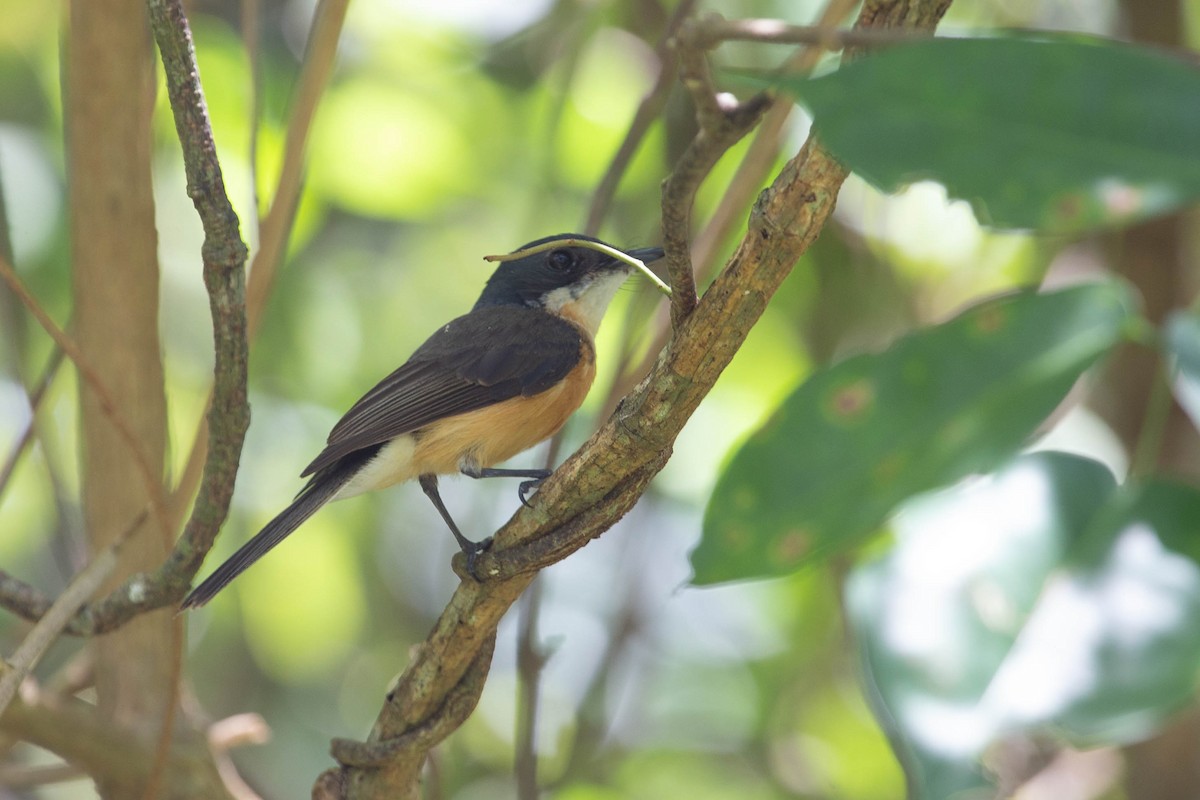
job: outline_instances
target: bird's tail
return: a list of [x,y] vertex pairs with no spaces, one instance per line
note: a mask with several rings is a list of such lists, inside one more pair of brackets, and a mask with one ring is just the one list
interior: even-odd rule
[[355,470],[336,467],[314,477],[289,506],[274,518],[257,534],[245,544],[184,598],[180,606],[180,611],[203,606],[231,581],[285,538],[324,505],[329,502],[353,475]]

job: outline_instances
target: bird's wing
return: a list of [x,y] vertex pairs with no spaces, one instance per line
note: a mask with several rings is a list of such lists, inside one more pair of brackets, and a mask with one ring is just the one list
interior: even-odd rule
[[332,429],[325,448],[302,474],[302,478],[329,466],[352,452],[383,443],[442,419],[520,396],[532,396],[550,388],[567,376],[583,356],[585,346],[581,332],[566,320],[532,309],[496,306],[478,309],[454,320],[435,332],[407,361],[358,400]]

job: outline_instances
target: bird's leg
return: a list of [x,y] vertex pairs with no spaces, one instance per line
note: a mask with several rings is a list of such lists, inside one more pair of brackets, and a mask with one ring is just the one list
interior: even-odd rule
[[522,482],[518,487],[518,495],[522,505],[529,506],[527,499],[528,494],[540,486],[552,473],[547,469],[518,469],[484,468],[468,465],[460,468],[463,474],[476,479],[495,477],[515,477],[531,479]]
[[460,548],[466,557],[466,567],[469,574],[474,575],[474,563],[478,555],[489,547],[491,542],[490,537],[480,542],[474,542],[463,535],[450,515],[441,498],[437,486],[437,476],[433,474],[425,474],[418,477],[419,483],[422,489],[434,505],[454,536]]

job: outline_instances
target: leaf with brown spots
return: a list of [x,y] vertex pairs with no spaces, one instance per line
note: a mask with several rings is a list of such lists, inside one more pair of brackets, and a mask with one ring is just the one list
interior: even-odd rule
[[1082,285],[1051,293],[1021,292],[986,301],[948,322],[909,334],[885,352],[858,356],[814,373],[737,453],[718,482],[706,511],[703,540],[691,556],[697,584],[786,574],[816,558],[849,548],[880,527],[897,505],[909,497],[994,468],[1017,452],[1061,401],[1082,373],[1125,337],[1134,316],[1134,302],[1124,284],[1111,282]]

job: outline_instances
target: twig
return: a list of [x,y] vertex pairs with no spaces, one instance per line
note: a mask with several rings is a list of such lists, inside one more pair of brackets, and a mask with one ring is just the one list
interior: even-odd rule
[[261,715],[254,713],[243,713],[234,715],[218,721],[209,726],[207,737],[210,746],[213,750],[224,752],[241,746],[266,744],[271,738],[271,730]]
[[8,662],[8,668],[0,678],[0,716],[15,696],[18,688],[52,642],[60,636],[64,627],[87,599],[95,593],[117,566],[119,549],[145,520],[147,513],[143,512],[121,533],[103,549],[95,554],[88,565],[80,571],[27,635]]
[[[149,747],[135,734],[99,714],[94,706],[73,698],[50,695],[31,687],[33,681],[27,681],[21,692],[0,717],[0,730],[58,755],[68,762],[79,766],[95,781],[116,781],[123,785],[136,785],[147,780],[152,756]],[[190,797],[219,798],[225,796],[215,769],[208,764],[206,744],[201,741],[180,741],[172,750],[169,785],[186,786]]]
[[260,17],[261,13],[259,0],[241,0],[241,19],[242,45],[245,50],[251,76],[251,96],[249,104],[249,127],[247,145],[247,153],[250,172],[250,185],[254,211],[253,220],[255,234],[251,241],[261,242],[261,229],[260,200],[258,187],[259,169],[258,159],[259,153],[258,145],[261,129],[264,104],[264,74],[261,51]]
[[562,247],[580,247],[595,250],[627,264],[643,274],[653,285],[665,294],[671,295],[673,290],[656,275],[638,258],[603,243],[579,238],[557,239],[504,254],[484,255],[484,260],[490,262],[504,262],[516,260],[535,254]]
[[0,470],[0,496],[2,496],[22,456],[32,439],[36,430],[36,417],[42,400],[63,361],[64,353],[62,349],[56,346],[35,386],[28,396],[30,415],[28,423],[19,436]]
[[[720,246],[737,226],[744,224],[745,215],[754,196],[761,189],[780,151],[785,123],[794,108],[790,103],[774,103],[764,116],[743,159],[729,184],[722,193],[717,207],[691,245],[693,268],[698,284],[704,285],[711,279],[719,263]],[[603,408],[610,412],[620,397],[625,395],[647,374],[670,335],[670,328],[664,318],[661,324],[657,324],[652,343],[639,363],[631,369],[621,369],[613,383]],[[823,30],[834,29],[858,4],[853,0],[831,0],[822,12],[817,28]],[[823,51],[820,46],[814,45],[800,50],[787,61],[784,69],[806,71],[815,66]]]
[[540,691],[540,679],[546,659],[538,639],[538,622],[543,583],[535,578],[531,586],[522,594],[518,606],[517,657],[518,697],[516,723],[514,773],[518,800],[536,800],[538,795],[536,732]]
[[42,690],[53,695],[71,696],[87,688],[94,686],[95,678],[96,657],[94,648],[85,647],[80,649],[49,678],[42,682]]
[[79,347],[65,331],[58,326],[27,289],[8,261],[0,257],[0,276],[8,285],[11,290],[65,355],[72,361],[83,380],[96,397],[101,409],[131,454],[133,463],[150,501],[153,515],[164,535],[169,535],[169,524],[159,480],[150,466],[149,461],[142,445],[122,410],[118,408],[101,376],[87,361]]
[[583,230],[585,234],[594,236],[598,233],[615,195],[619,183],[651,125],[662,112],[677,74],[676,64],[671,52],[671,41],[679,26],[692,12],[696,0],[683,0],[676,7],[667,24],[666,29],[655,50],[659,71],[654,84],[641,101],[622,141],[593,193]]
[[265,743],[270,740],[271,730],[259,714],[248,713],[235,715],[215,723],[209,727],[207,738],[220,778],[226,789],[235,800],[260,800],[259,796],[245,781],[238,772],[228,752],[232,748],[247,745],[256,745]]
[[271,287],[290,235],[304,172],[304,154],[315,111],[331,76],[349,0],[320,0],[314,14],[287,131],[280,174],[269,210],[263,222],[261,242],[253,263],[247,291],[247,299],[251,335],[257,332]]
[[[244,267],[248,251],[240,235],[239,222],[227,195],[208,116],[190,30],[182,0],[146,0],[149,20],[162,60],[177,135],[181,143],[188,191],[202,224],[204,239],[201,249],[204,282],[209,295],[214,332],[215,373],[213,397],[209,410],[209,446],[200,493],[177,545],[151,580],[162,585],[162,598],[172,603],[191,582],[228,512],[249,417],[247,370],[248,355]],[[182,619],[172,621],[172,696],[167,706],[144,791],[147,800],[154,798],[166,772],[179,697],[183,639]],[[137,611],[136,599],[120,588],[93,609],[93,616],[99,615],[106,604],[125,603],[129,617]]]
[[[642,627],[642,600],[638,587],[641,575],[627,575],[618,594],[623,601],[614,618],[608,642],[592,673],[591,679],[583,693],[576,712],[576,729],[570,748],[558,777],[546,790],[552,795],[566,783],[580,779],[583,766],[594,758],[601,742],[606,738],[607,726],[603,724],[604,706],[607,681]],[[630,557],[630,553],[626,552],[620,563],[647,564],[645,560]]]
[[31,789],[90,777],[81,768],[66,763],[31,766],[0,766],[0,786],[13,790]]
[[662,186],[662,221],[664,248],[674,294],[671,305],[671,327],[676,330],[693,311],[697,303],[696,282],[690,255],[691,215],[695,196],[701,184],[723,154],[753,128],[772,102],[768,94],[760,93],[741,103],[731,95],[717,93],[703,49],[695,43],[701,35],[699,25],[688,20],[680,28],[675,41],[675,47],[680,65],[680,79],[694,101],[699,129],[675,169]]

